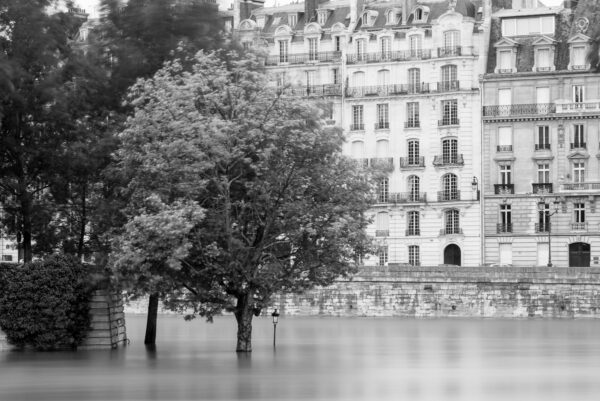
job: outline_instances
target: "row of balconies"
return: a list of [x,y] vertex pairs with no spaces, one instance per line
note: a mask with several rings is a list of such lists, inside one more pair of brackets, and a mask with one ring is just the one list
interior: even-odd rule
[[[560,192],[579,191],[600,191],[600,182],[577,182],[575,183],[564,183],[560,184]],[[532,194],[547,194],[554,193],[552,183],[532,183]],[[494,194],[502,195],[515,193],[514,188],[514,184],[494,184]]]
[[[394,157],[386,157],[384,158],[364,158],[356,159],[356,162],[361,166],[367,167],[370,166],[376,168],[387,170],[393,170],[394,166]],[[464,158],[462,154],[451,155],[438,155],[434,156],[433,165],[437,167],[451,167],[455,166],[457,167],[464,166]],[[425,167],[425,160],[424,156],[410,156],[408,157],[400,157],[399,162],[399,168],[421,168]]]
[[[500,234],[501,233],[513,233],[513,223],[498,223],[496,228],[496,232]],[[535,233],[547,233],[551,232],[551,223],[535,223]],[[584,222],[582,223],[570,223],[569,225],[570,231],[588,231],[588,224]]]
[[[455,126],[460,124],[460,120],[456,117],[445,117],[438,121],[438,127],[451,126]],[[404,123],[404,128],[421,128],[420,119],[410,119]],[[389,121],[382,121],[374,124],[374,130],[390,129]],[[365,123],[360,123],[358,124],[351,124],[349,127],[349,131],[365,131]]]
[[504,117],[534,115],[544,115],[577,112],[600,112],[600,102],[596,101],[594,102],[565,102],[547,103],[525,104],[499,105],[483,106],[483,117]]
[[[587,142],[574,142],[570,144],[570,150],[582,150],[587,149]],[[497,145],[496,150],[499,152],[513,152],[513,145]],[[545,143],[543,144],[535,144],[534,151],[547,150],[551,150],[551,143]]]
[[[435,58],[442,58],[460,56],[469,56],[476,55],[475,47],[470,46],[453,46],[449,47],[442,47],[434,49],[421,49],[398,51],[370,52],[347,54],[346,59],[347,64],[404,61],[425,60]],[[268,56],[265,60],[265,65],[269,66],[318,63],[323,62],[341,62],[342,58],[342,53],[338,51],[317,51],[313,52],[296,54],[284,53],[277,55]]]
[[[361,97],[384,96],[436,93],[442,93],[461,90],[460,85],[460,81],[454,80],[452,81],[445,81],[429,83],[411,84],[393,84],[368,86],[346,87],[344,91],[344,96],[356,98]],[[323,84],[321,85],[293,86],[285,88],[282,92],[290,95],[310,97],[313,96],[342,96],[342,84]],[[464,90],[472,90],[469,88],[464,88]]]
[[[423,192],[406,192],[404,193],[380,193],[377,198],[376,204],[388,204],[411,203],[427,203],[427,194]],[[475,200],[461,195],[461,191],[457,190],[446,190],[437,192],[437,202],[446,202],[470,200]]]
[[[439,234],[444,235],[463,234],[463,230],[459,227],[447,227],[440,229]],[[405,230],[405,236],[421,236],[421,231],[419,227],[411,228]],[[389,237],[389,230],[376,230],[375,237]]]

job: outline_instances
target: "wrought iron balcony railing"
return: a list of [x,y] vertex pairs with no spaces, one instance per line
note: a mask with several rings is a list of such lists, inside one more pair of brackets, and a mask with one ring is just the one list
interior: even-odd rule
[[548,66],[546,67],[536,67],[536,71],[539,72],[545,72],[552,71],[552,67]]
[[337,62],[341,60],[341,52],[317,52],[315,53],[289,54],[282,54],[268,57],[265,61],[265,66],[274,66],[282,64],[299,64],[319,62]]
[[356,158],[358,159],[354,159],[354,160],[359,167],[363,167],[364,168],[368,167],[369,163],[369,159],[367,158]]
[[565,183],[561,184],[561,191],[600,191],[600,182],[574,182],[572,183]]
[[442,228],[440,231],[440,235],[446,235],[459,234],[463,234],[463,232],[461,228],[457,227],[445,227],[447,228]]
[[405,231],[405,236],[420,236],[420,229],[418,228],[410,228],[406,230]]
[[293,86],[284,88],[278,90],[286,94],[297,96],[341,96],[342,92],[341,84],[325,84],[323,85],[301,86]]
[[425,165],[424,156],[420,156],[416,157],[412,156],[414,157],[400,157],[400,168],[408,168],[425,167]]
[[441,47],[437,49],[438,58],[439,57],[462,56],[462,47],[460,46],[448,46],[446,47]]
[[390,194],[386,192],[380,192],[382,193],[378,193],[376,201],[377,204],[384,204],[391,203],[391,201]]
[[549,223],[536,223],[535,226],[535,232],[538,233],[546,233],[551,231],[551,224]]
[[389,230],[376,230],[376,237],[388,237],[389,235]]
[[393,170],[393,162],[394,158],[390,157],[386,157],[388,158],[371,158],[369,161],[370,166],[377,169],[392,170]]
[[391,51],[371,53],[348,54],[346,60],[347,64],[366,63],[386,62],[395,61],[402,61],[415,60],[428,59],[432,58],[432,53],[430,49],[421,49],[417,50],[397,51]]
[[364,124],[351,124],[350,127],[350,131],[363,131],[364,129]]
[[433,84],[430,84],[430,91],[433,92],[444,92],[455,91],[460,90],[460,81],[456,80],[450,80],[452,81],[447,81],[437,82]]
[[600,102],[569,102],[557,101],[556,110],[557,113],[583,112],[600,112]]
[[394,198],[395,203],[426,203],[426,193],[422,192],[405,192],[403,193],[396,193],[392,194]]
[[442,118],[444,119],[438,120],[438,125],[441,126],[459,125],[459,119],[456,117],[446,117]]
[[437,195],[438,202],[456,201],[460,200],[460,192],[459,190],[456,190],[452,191],[438,191]]
[[500,152],[512,152],[513,150],[513,146],[511,145],[497,145],[497,151]]
[[345,91],[346,97],[360,97],[381,96],[404,95],[408,94],[425,93],[429,93],[429,84],[425,83],[419,84],[393,84],[370,86],[363,86],[347,87]]
[[553,193],[553,184],[551,183],[532,183],[532,192],[535,194],[540,194]]
[[433,166],[464,166],[464,159],[462,154],[452,154],[450,155],[438,155],[434,156]]
[[514,194],[514,184],[494,184],[494,194]]
[[414,120],[409,120],[404,123],[405,128],[420,128],[420,122],[417,118],[416,120],[412,119]]
[[578,222],[576,223],[571,223],[571,230],[574,231],[587,231],[587,223],[585,222]]
[[497,233],[512,233],[513,231],[512,227],[512,223],[498,223],[496,229],[497,227]]
[[574,70],[584,70],[588,69],[588,65],[584,64],[585,65],[571,65],[571,69]]
[[577,142],[573,143],[570,143],[570,148],[571,150],[578,149],[587,149],[587,144],[584,142]]
[[551,148],[551,144],[549,143],[543,143],[541,144],[535,144],[535,149],[536,151],[541,150],[550,150]]
[[510,116],[533,115],[544,115],[554,113],[556,112],[556,107],[554,103],[550,103],[546,104],[523,104],[503,105],[483,106],[483,116],[486,117]]
[[381,122],[375,123],[375,130],[388,129],[389,129],[389,122],[387,121],[383,122]]

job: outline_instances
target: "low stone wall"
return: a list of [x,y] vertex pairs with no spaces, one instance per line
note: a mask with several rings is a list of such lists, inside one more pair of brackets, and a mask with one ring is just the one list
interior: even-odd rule
[[478,267],[423,267],[391,266],[383,270],[365,270],[348,280],[339,280],[329,287],[320,288],[298,295],[281,295],[274,298],[274,307],[279,308],[281,314],[292,315],[361,316],[442,317],[450,316],[468,317],[600,317],[600,268],[584,268],[510,267],[500,268]]

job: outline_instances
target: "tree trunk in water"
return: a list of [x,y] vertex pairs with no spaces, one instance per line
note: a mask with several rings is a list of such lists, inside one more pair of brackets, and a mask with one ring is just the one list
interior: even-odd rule
[[246,294],[238,297],[235,315],[238,327],[236,352],[252,352],[251,340],[252,330],[253,306],[251,302],[252,297],[249,294]]
[[157,315],[158,309],[159,293],[154,293],[150,295],[149,300],[148,310],[147,317],[147,323],[144,344],[149,345],[154,345],[156,342]]

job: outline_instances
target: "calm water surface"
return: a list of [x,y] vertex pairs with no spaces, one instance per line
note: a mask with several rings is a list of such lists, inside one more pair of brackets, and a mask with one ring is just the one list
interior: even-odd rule
[[447,319],[425,320],[374,318],[301,318],[281,317],[277,330],[277,350],[272,347],[272,324],[270,318],[255,318],[253,350],[252,356],[241,356],[234,353],[236,324],[231,317],[216,318],[213,325],[200,320],[188,322],[177,316],[160,316],[157,352],[147,352],[143,345],[144,316],[127,316],[127,323],[131,346],[113,351],[42,353],[1,351],[0,356],[0,401],[19,400],[338,400],[512,400],[600,400],[600,320],[471,320]]

